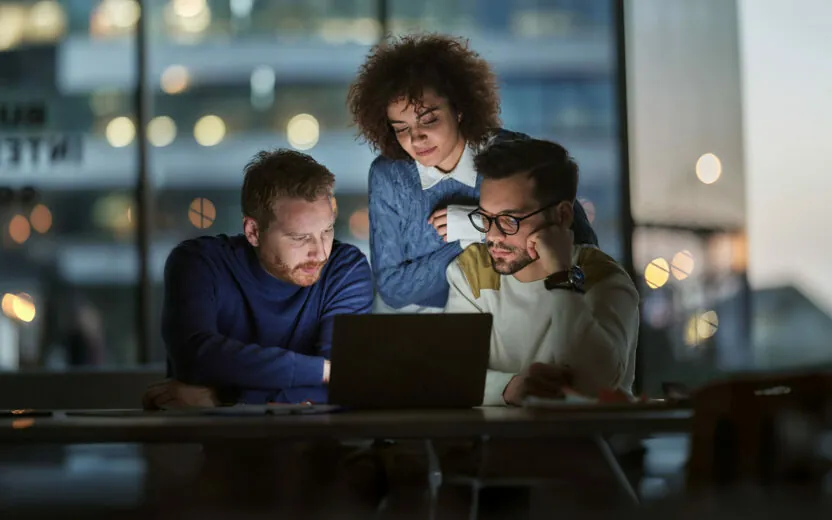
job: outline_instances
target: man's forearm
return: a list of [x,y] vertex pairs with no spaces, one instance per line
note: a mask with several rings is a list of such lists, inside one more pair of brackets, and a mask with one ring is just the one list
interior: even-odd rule
[[264,347],[254,344],[246,344],[215,334],[208,334],[196,337],[188,344],[184,345],[172,355],[176,377],[189,383],[215,387],[228,387],[270,390],[280,390],[297,386],[306,386],[322,384],[325,358],[320,356],[310,356],[277,347]]
[[316,404],[328,404],[328,387],[324,385],[315,386],[298,387],[282,390],[276,397],[276,402],[282,403],[293,404],[311,403]]
[[486,380],[483,401],[483,406],[494,406],[505,405],[504,392],[507,386],[516,374],[489,369],[486,375]]
[[617,386],[626,372],[630,346],[634,343],[638,328],[638,301],[634,291],[628,288],[616,289],[616,285],[607,283],[605,288],[597,287],[585,295],[581,295],[562,290],[551,291],[553,296],[564,300],[562,304],[557,306],[562,311],[553,316],[552,325],[556,331],[552,352],[555,362],[572,368],[574,372],[573,389],[584,395],[595,396],[600,390]]

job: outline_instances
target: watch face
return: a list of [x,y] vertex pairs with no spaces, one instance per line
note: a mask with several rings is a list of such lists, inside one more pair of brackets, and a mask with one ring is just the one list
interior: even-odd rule
[[585,280],[584,273],[579,267],[575,266],[569,269],[569,281],[577,287],[582,288]]

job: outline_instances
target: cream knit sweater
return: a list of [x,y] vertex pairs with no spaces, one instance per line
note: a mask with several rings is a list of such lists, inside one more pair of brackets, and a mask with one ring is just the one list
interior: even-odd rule
[[445,313],[492,313],[493,322],[489,367],[483,405],[504,405],[503,391],[511,378],[535,361],[569,366],[574,374],[573,388],[584,395],[595,396],[601,388],[618,388],[629,393],[634,380],[635,358],[639,324],[638,293],[629,276],[614,260],[593,246],[575,246],[573,264],[581,267],[586,277],[585,295],[565,290],[546,290],[543,280],[523,284],[510,275],[500,275],[491,268],[490,256],[484,244],[476,244],[467,248],[447,269],[450,293]]

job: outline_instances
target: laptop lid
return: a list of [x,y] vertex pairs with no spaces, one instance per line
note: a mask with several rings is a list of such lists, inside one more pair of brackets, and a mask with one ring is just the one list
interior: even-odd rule
[[468,408],[481,405],[482,401],[489,358],[492,321],[492,314],[368,314],[364,315],[337,315],[334,320],[329,397],[330,403],[353,408]]

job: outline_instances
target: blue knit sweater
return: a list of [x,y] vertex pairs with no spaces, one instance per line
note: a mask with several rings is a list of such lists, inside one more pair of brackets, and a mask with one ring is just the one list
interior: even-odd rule
[[[377,290],[386,304],[394,308],[400,308],[412,304],[429,307],[444,307],[448,297],[449,287],[446,278],[446,267],[463,251],[459,241],[445,243],[427,220],[432,211],[453,204],[478,206],[481,178],[478,176],[476,187],[472,188],[452,178],[423,191],[416,164],[412,159],[393,160],[380,156],[373,161],[369,174],[370,259]],[[580,204],[576,201],[573,228],[576,244],[597,244],[597,239]],[[524,134],[499,130],[494,140],[529,138]]]
[[162,317],[162,334],[167,349],[171,376],[188,383],[215,387],[224,401],[260,404],[271,401],[293,403],[306,401],[327,402],[327,387],[322,382],[324,360],[330,357],[334,315],[370,313],[373,297],[371,274],[365,257],[356,247],[335,241],[328,261],[316,283],[305,288],[275,278],[262,268],[254,250],[243,235],[219,236],[186,240],[171,252],[165,266],[165,294]]

